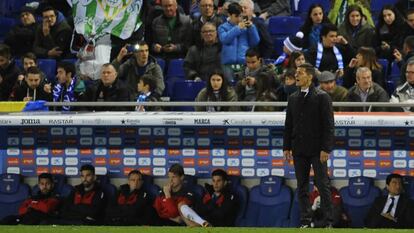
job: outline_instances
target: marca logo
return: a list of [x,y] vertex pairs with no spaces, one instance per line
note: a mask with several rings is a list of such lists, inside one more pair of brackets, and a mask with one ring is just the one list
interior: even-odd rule
[[59,135],[63,135],[63,128],[52,127],[50,131],[52,133],[50,134],[56,136]]
[[181,139],[179,138],[168,138],[168,139],[167,141],[169,146],[180,146],[181,144]]
[[22,155],[29,156],[33,156],[34,154],[34,150],[32,149],[22,149]]
[[360,157],[361,155],[361,151],[354,150],[350,150],[349,152],[349,156],[354,157]]
[[74,166],[78,165],[78,158],[76,157],[66,157],[65,160],[65,164],[68,166]]
[[346,177],[346,175],[347,173],[345,169],[333,169],[333,176],[336,177],[342,178]]
[[255,165],[255,161],[256,160],[252,159],[248,158],[250,159],[242,159],[242,167],[254,167]]
[[24,125],[40,125],[40,119],[21,119],[21,123],[19,124]]
[[375,150],[364,150],[363,153],[363,157],[372,158],[377,157],[377,151]]
[[209,146],[210,144],[210,139],[208,138],[198,138],[197,141],[197,145],[200,146]]
[[363,161],[364,165],[364,168],[375,168],[377,165],[377,161],[375,160],[365,160]]
[[407,156],[407,151],[403,150],[396,150],[393,152],[394,158],[406,158]]
[[7,169],[7,173],[16,174],[20,174],[20,168],[18,167],[8,167]]
[[368,177],[370,177],[375,178],[377,175],[377,173],[375,169],[364,169],[363,172],[363,176]]
[[241,155],[244,157],[253,157],[255,153],[254,149],[242,149],[241,151]]
[[114,166],[122,165],[121,164],[121,158],[110,158],[109,161],[109,165]]
[[283,139],[281,138],[273,138],[272,141],[272,146],[279,147],[283,146]]
[[151,164],[151,159],[149,158],[138,158],[138,165],[143,166],[150,166]]
[[195,144],[195,139],[193,138],[183,138],[183,145],[186,146],[194,146]]
[[238,167],[240,164],[240,160],[236,158],[231,158],[227,159],[227,166],[232,167]]
[[123,154],[126,156],[135,156],[137,151],[136,150],[135,148],[124,148],[123,150]]
[[63,163],[63,158],[61,157],[52,157],[51,160],[51,165],[54,166],[62,166],[64,162]]
[[284,165],[284,160],[280,159],[272,159],[272,167],[283,167]]
[[183,156],[195,156],[196,152],[196,150],[194,149],[183,149],[182,152]]
[[216,158],[212,159],[212,164],[214,167],[218,167],[225,166],[225,159],[219,158]]
[[80,128],[80,135],[92,135],[93,133],[93,129],[91,128],[87,128],[84,127]]
[[136,166],[137,162],[137,159],[135,158],[124,158],[123,161],[123,165],[128,166]]
[[200,128],[197,130],[197,134],[200,136],[204,136],[209,135],[209,129],[205,128]]
[[92,145],[93,141],[92,138],[88,137],[81,137],[80,140],[80,145]]
[[51,167],[51,169],[50,169],[52,174],[62,174],[63,176],[64,172],[64,168],[62,167]]
[[336,157],[340,158],[345,157],[346,157],[346,150],[334,150],[333,152],[333,156]]
[[259,156],[266,157],[270,155],[270,151],[268,150],[260,149],[256,151],[257,156]]
[[75,156],[79,154],[78,151],[78,149],[76,148],[66,148],[65,150],[65,154],[71,156]]
[[261,177],[268,176],[270,173],[269,169],[264,168],[260,168],[256,170],[256,172],[257,176]]
[[240,169],[234,168],[228,168],[227,170],[227,174],[229,175],[236,176],[240,176]]
[[139,149],[138,151],[138,155],[144,156],[148,156],[151,155],[151,150],[149,149]]
[[243,168],[241,174],[242,172],[242,176],[247,177],[253,177],[255,174],[255,170],[252,168]]
[[109,140],[109,145],[113,145],[117,146],[122,144],[122,139],[119,137],[110,137]]
[[24,157],[22,159],[22,165],[28,166],[29,165],[34,165],[35,161],[34,162],[34,158],[30,158]]
[[164,168],[153,168],[153,175],[156,176],[165,176],[166,174],[166,169]]
[[168,149],[168,155],[173,156],[179,156],[181,153],[179,149]]
[[225,154],[225,150],[223,149],[213,149],[212,151],[212,155],[216,157],[219,156],[224,156]]
[[36,158],[36,165],[39,165],[44,166],[49,165],[49,158],[45,157],[40,157]]
[[198,159],[198,166],[202,167],[209,166],[210,166],[210,160],[205,158],[202,158]]
[[228,129],[227,130],[227,135],[230,136],[240,136],[240,129],[238,128],[230,128]]
[[8,166],[13,165],[19,165],[19,159],[17,158],[7,158],[7,165],[10,165]]
[[271,152],[272,157],[283,157],[283,150],[279,149],[272,149]]
[[273,168],[275,169],[271,169],[271,175],[274,176],[280,176],[284,177],[285,175],[285,170],[283,169]]
[[183,165],[186,166],[195,166],[195,159],[191,158],[184,158],[183,161]]
[[100,165],[102,166],[107,164],[106,159],[107,158],[101,157],[96,157],[95,160],[95,165]]
[[210,119],[204,119],[200,118],[202,119],[194,119],[194,124],[197,125],[210,125]]
[[156,166],[165,166],[166,164],[166,159],[164,158],[153,158],[153,165]]
[[396,168],[406,168],[407,166],[407,161],[405,160],[394,160],[393,163],[393,167]]
[[43,173],[49,173],[49,168],[45,167],[38,167],[36,170],[36,174],[39,175]]
[[230,156],[240,156],[241,151],[239,150],[241,149],[228,149],[227,153],[229,157]]
[[357,177],[362,175],[360,174],[362,174],[360,169],[349,169],[348,172],[348,176],[351,177]]
[[7,138],[7,144],[10,146],[18,146],[20,141],[19,138],[15,137],[11,137]]
[[381,158],[387,157],[391,157],[391,153],[392,155],[391,151],[383,151],[381,150],[377,153],[379,153],[379,157],[383,157]]
[[270,140],[266,138],[260,138],[256,140],[256,145],[259,146],[269,146],[270,142]]
[[391,161],[392,160],[380,160],[379,162],[379,166],[382,168],[390,168],[392,164]]
[[10,156],[16,156],[20,154],[20,150],[17,148],[9,148],[6,150],[6,154]]
[[94,154],[100,156],[107,155],[107,150],[106,148],[98,147],[100,148],[95,148],[94,150]]

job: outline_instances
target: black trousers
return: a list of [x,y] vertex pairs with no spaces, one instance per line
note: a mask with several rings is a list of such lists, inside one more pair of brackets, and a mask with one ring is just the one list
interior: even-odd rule
[[319,155],[317,156],[312,156],[308,157],[302,156],[293,156],[296,177],[297,181],[298,199],[299,203],[300,215],[301,224],[309,224],[312,219],[312,211],[310,202],[309,197],[309,174],[312,165],[314,172],[314,182],[319,191],[321,199],[321,208],[325,216],[325,225],[332,224],[332,207],[331,194],[329,180],[327,170],[327,163],[321,163]]

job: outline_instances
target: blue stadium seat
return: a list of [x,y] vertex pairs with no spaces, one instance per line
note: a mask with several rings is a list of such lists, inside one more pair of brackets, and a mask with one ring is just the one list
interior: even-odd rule
[[153,200],[154,200],[159,193],[159,192],[161,189],[158,185],[154,184],[153,180],[153,176],[145,175],[142,176],[142,177],[144,181],[143,185],[143,189],[148,193],[152,201]]
[[14,18],[0,17],[0,42],[3,42],[6,35],[11,29],[13,27],[17,24],[17,22]]
[[[54,183],[54,193],[59,196],[62,197],[68,197],[71,193],[73,190],[73,186],[67,184],[67,178],[65,175],[55,174],[53,175]],[[36,195],[39,191],[39,188],[37,184],[32,188],[32,195]]]
[[[300,225],[300,213],[298,197],[298,192],[297,189],[294,193],[294,195],[290,212],[289,223],[289,227],[299,227]],[[314,187],[313,181],[311,181],[309,185],[309,191],[312,191]]]
[[183,66],[184,59],[173,59],[169,61],[167,69],[166,79],[172,78],[173,77],[180,78],[184,79],[185,75],[184,71]]
[[185,175],[184,180],[184,187],[193,192],[195,196],[195,197],[198,201],[202,201],[201,200],[204,195],[204,187],[198,184],[197,181],[197,177],[195,176],[189,175]]
[[56,81],[56,60],[54,59],[38,59],[38,66],[45,74],[48,80],[53,83]]
[[388,77],[388,80],[390,80],[394,78],[395,77],[400,77],[401,73],[400,67],[398,66],[397,62],[392,62],[391,65],[391,69],[390,73]]
[[381,64],[382,68],[382,72],[384,80],[385,79],[387,79],[388,73],[388,71],[389,63],[387,59],[378,59],[378,63]]
[[[170,97],[172,101],[194,101],[198,94],[205,86],[205,82],[196,82],[192,80],[176,80],[173,84],[173,89]],[[175,107],[174,110],[179,111],[194,111],[194,108],[190,106],[181,106],[179,107]]]
[[9,174],[5,173],[0,175],[0,219],[2,219],[6,216],[13,215],[18,215],[18,210],[23,201],[29,197],[30,189],[28,185],[21,182],[21,176],[18,174]]
[[276,57],[282,54],[283,52],[283,46],[284,46],[283,42],[285,38],[279,37],[274,39],[274,48],[277,56]]
[[239,176],[228,176],[228,185],[230,185],[232,191],[236,196],[238,200],[239,204],[239,208],[238,213],[236,217],[235,224],[237,226],[242,226],[243,224],[243,220],[245,216],[245,212],[247,207],[248,199],[248,191],[247,187],[241,184],[241,177]]
[[360,176],[351,178],[350,177],[348,186],[341,188],[339,192],[342,197],[344,209],[346,213],[347,213],[351,220],[351,227],[357,228],[364,227],[364,221],[369,210],[375,200],[381,193],[380,189],[374,185],[374,179],[367,177]]
[[312,4],[317,3],[323,6],[323,8],[325,13],[329,12],[330,8],[330,0],[300,0],[298,4],[298,9],[296,13],[295,11],[295,15],[302,16],[300,17],[305,18],[309,9]]
[[61,62],[67,62],[75,65],[78,60],[79,59],[74,58],[71,58],[67,59],[62,59]]
[[414,177],[412,176],[403,176],[403,183],[405,192],[407,196],[413,200],[414,200]]
[[158,64],[161,68],[161,69],[163,72],[164,74],[165,70],[165,60],[161,58],[158,58],[156,59]]
[[278,36],[285,37],[296,34],[303,23],[303,22],[302,18],[295,16],[274,16],[269,19],[268,29],[269,33],[273,36]]
[[371,0],[370,5],[371,12],[373,16],[377,17],[378,16],[380,12],[383,7],[383,6],[388,5],[393,5],[398,1],[396,0]]
[[97,181],[101,186],[103,190],[105,196],[108,201],[114,201],[116,197],[117,190],[116,186],[111,183],[110,184],[110,179],[109,175],[97,175]]
[[289,211],[292,199],[291,195],[291,191],[289,187],[283,184],[284,178],[275,176],[267,176],[261,178],[260,184],[253,187],[250,192],[249,200],[244,219],[243,226],[256,227],[281,227],[288,226],[289,222]]

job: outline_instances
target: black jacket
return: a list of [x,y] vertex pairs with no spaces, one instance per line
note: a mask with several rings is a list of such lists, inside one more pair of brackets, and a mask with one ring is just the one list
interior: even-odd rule
[[26,26],[22,25],[18,25],[12,28],[7,34],[5,38],[4,43],[10,46],[12,54],[16,57],[20,57],[26,53],[32,51],[34,41],[35,37],[35,33],[37,25],[38,24],[34,23],[33,24]]
[[1,76],[2,80],[0,83],[0,101],[6,101],[8,100],[10,95],[17,80],[18,76],[20,72],[16,65],[14,61],[13,61],[4,69],[0,67],[0,78]]
[[35,89],[30,88],[25,80],[23,80],[20,84],[16,84],[16,85],[13,90],[13,91],[10,95],[10,100],[15,101],[23,101],[24,98],[28,96],[32,97],[32,101],[40,100],[51,101],[52,101],[52,93],[48,93],[44,91],[44,85],[46,84],[45,80],[42,80],[39,86]]
[[[109,87],[105,87],[101,81],[99,80],[95,85],[88,88],[85,99],[88,101],[103,102],[126,102],[131,101],[130,98],[129,89],[124,82],[117,78],[113,84]],[[130,111],[134,109],[131,107],[119,107],[109,106],[107,107],[91,107],[96,111]]]
[[[319,71],[329,71],[335,73],[338,69],[338,62],[334,52],[333,48],[324,48],[321,60],[320,65],[321,66],[317,67]],[[348,65],[350,61],[354,54],[352,47],[348,44],[344,46],[342,45],[335,45],[338,49],[342,56],[344,68]],[[316,65],[317,55],[317,47],[312,47],[305,53],[306,59],[307,61],[314,66]]]
[[301,94],[300,90],[290,95],[288,99],[288,103],[286,115],[284,134],[284,141],[283,150],[293,150],[293,156],[319,156],[321,151],[324,151],[330,153],[332,151],[334,142],[334,118],[331,98],[327,93],[318,89],[317,90],[312,84],[309,88],[309,92],[304,98]]

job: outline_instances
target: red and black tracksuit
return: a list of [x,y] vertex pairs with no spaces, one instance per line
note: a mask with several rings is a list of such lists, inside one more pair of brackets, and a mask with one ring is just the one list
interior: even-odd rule
[[160,190],[160,195],[156,197],[154,204],[154,207],[158,215],[161,219],[162,220],[168,220],[161,223],[164,225],[177,225],[168,219],[173,218],[180,216],[180,213],[178,209],[178,204],[182,202],[186,203],[187,205],[191,206],[193,203],[194,194],[190,191],[186,190],[183,186],[179,191],[175,192],[171,192],[171,196],[170,198],[166,198],[164,193]]

